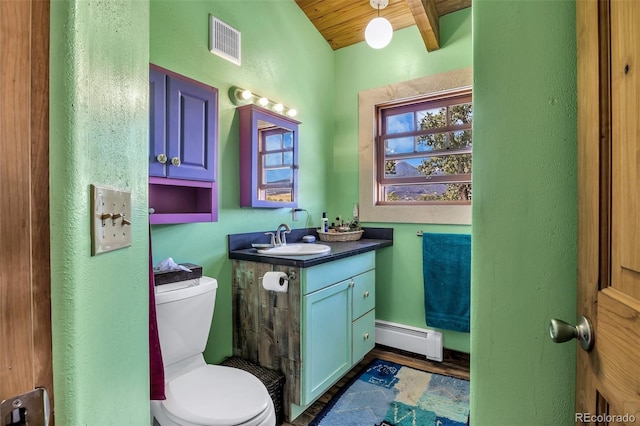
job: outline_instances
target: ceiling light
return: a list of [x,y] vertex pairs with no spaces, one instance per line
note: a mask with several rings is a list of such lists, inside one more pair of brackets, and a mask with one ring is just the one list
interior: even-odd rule
[[365,32],[365,40],[369,46],[375,49],[381,49],[388,45],[392,38],[393,34],[393,28],[388,20],[379,16],[380,9],[384,9],[388,4],[388,0],[370,0],[370,4],[373,8],[378,10],[378,16],[370,21],[366,27]]

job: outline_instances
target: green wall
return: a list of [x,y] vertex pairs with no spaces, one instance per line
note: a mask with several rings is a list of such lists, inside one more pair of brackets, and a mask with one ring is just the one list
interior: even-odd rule
[[475,0],[473,4],[474,82],[474,176],[472,271],[471,373],[472,425],[574,425],[574,400],[575,344],[554,345],[547,334],[549,319],[555,317],[571,321],[575,318],[576,290],[576,92],[575,3],[571,1],[506,1]]
[[[231,284],[231,261],[227,258],[227,234],[273,230],[281,223],[287,223],[293,228],[305,228],[306,214],[300,212],[298,221],[292,221],[291,209],[255,209],[239,207],[239,131],[236,107],[229,99],[228,92],[231,86],[243,87],[297,109],[300,125],[300,169],[299,206],[309,211],[311,218],[309,226],[319,225],[322,210],[327,210],[327,178],[329,174],[330,142],[333,138],[334,64],[333,51],[293,1],[174,1],[152,0],[150,8],[150,62],[219,88],[219,222],[153,226],[152,234],[154,263],[171,256],[177,262],[190,262],[203,265],[204,274],[217,278],[219,285],[211,333],[205,357],[210,362],[218,362],[232,353]],[[208,52],[208,19],[210,13],[240,31],[242,35],[242,65],[238,66]]]
[[[149,8],[147,2],[60,0],[51,2],[50,158],[51,242],[51,288],[53,355],[56,423],[60,425],[119,425],[125,423],[140,425],[149,424],[148,303],[148,216],[147,211],[148,43]],[[90,232],[90,183],[120,187],[132,191],[132,247],[91,257]]]
[[[358,92],[365,90],[472,66],[471,8],[441,17],[441,49],[428,53],[416,26],[394,32],[390,45],[377,51],[362,43],[342,48],[335,52],[335,134],[329,173],[331,200],[329,209],[331,218],[341,214],[347,217],[351,216],[353,202],[358,201]],[[471,226],[391,223],[365,223],[366,226],[394,227],[394,246],[377,252],[376,287],[376,318],[417,327],[428,328],[425,322],[423,291],[421,238],[416,237],[416,231],[435,232],[471,233]],[[469,333],[442,330],[444,347],[466,352],[470,350]]]

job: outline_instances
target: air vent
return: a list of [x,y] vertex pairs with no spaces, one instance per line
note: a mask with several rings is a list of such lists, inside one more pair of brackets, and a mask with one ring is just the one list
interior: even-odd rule
[[210,14],[210,37],[209,50],[213,53],[238,65],[241,65],[241,33],[237,30]]

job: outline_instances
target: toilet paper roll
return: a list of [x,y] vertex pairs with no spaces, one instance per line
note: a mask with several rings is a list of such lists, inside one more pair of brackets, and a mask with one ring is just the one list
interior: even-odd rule
[[286,273],[279,271],[271,271],[264,274],[262,281],[263,289],[279,292],[287,292],[288,288],[288,277]]

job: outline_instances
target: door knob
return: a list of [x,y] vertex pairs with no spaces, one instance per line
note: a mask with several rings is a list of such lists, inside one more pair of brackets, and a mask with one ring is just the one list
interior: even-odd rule
[[594,342],[594,336],[592,327],[590,322],[586,317],[581,316],[576,326],[572,325],[557,319],[551,319],[549,329],[551,339],[556,343],[562,343],[576,338],[580,343],[582,349],[588,352],[593,348]]
[[156,158],[159,163],[165,164],[167,160],[167,158],[166,154],[162,153],[160,154],[158,154]]
[[181,164],[180,158],[178,157],[174,157],[171,159],[171,163],[175,166],[180,166]]

